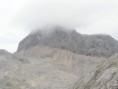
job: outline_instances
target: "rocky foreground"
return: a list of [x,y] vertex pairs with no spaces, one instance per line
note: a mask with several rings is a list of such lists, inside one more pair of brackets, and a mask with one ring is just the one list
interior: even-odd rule
[[55,30],[45,35],[41,32],[39,31],[31,34],[27,36],[24,40],[20,42],[17,52],[13,54],[9,53],[8,52],[4,50],[0,50],[0,89],[118,89],[118,56],[117,52],[118,42],[111,37],[107,35],[91,35],[93,36],[86,35],[82,35],[78,33],[75,31],[66,31],[61,28],[57,28],[56,26]]

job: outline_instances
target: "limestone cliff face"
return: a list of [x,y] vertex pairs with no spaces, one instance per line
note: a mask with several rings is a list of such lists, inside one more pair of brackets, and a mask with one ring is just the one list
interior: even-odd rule
[[110,36],[108,35],[101,35],[103,34],[97,35],[84,35],[80,34],[74,30],[69,30],[65,28],[61,27],[54,27],[51,32],[47,32],[47,33],[42,31],[38,31],[30,34],[20,42],[17,52],[23,51],[29,49],[38,45],[45,45],[50,47],[55,48],[65,49],[70,51],[76,53],[84,55],[104,57],[109,57],[114,54],[118,52],[118,41],[117,41]]
[[79,82],[75,84],[75,89],[118,89],[118,54],[111,57],[111,58],[102,63],[89,73],[84,77],[80,78],[82,79],[78,81]]

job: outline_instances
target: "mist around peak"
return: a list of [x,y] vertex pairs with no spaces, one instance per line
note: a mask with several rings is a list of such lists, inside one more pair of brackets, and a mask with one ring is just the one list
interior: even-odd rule
[[48,46],[54,48],[60,48],[58,49],[68,50],[75,53],[85,55],[92,56],[105,57],[109,57],[118,52],[118,41],[117,41],[111,37],[112,36],[102,34],[94,35],[84,35],[77,32],[76,30],[60,26],[50,26],[50,28],[46,27],[45,28],[30,34],[19,43],[19,46],[17,52],[21,51],[25,51],[25,50],[29,49],[38,45]]

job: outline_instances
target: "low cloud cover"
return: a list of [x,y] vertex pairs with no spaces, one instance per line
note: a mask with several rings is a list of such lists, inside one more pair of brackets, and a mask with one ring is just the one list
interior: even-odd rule
[[31,31],[34,29],[41,28],[45,26],[53,25],[58,24],[60,25],[69,27],[74,28],[79,32],[85,34],[98,34],[102,33],[103,34],[107,34],[111,35],[115,38],[118,39],[117,32],[118,34],[118,24],[117,26],[118,20],[118,0],[19,0],[0,0],[0,10],[2,14],[0,16],[1,21],[0,22],[1,26],[0,27],[0,48],[5,48],[10,51],[12,51],[12,52],[16,50],[18,42],[26,35]]

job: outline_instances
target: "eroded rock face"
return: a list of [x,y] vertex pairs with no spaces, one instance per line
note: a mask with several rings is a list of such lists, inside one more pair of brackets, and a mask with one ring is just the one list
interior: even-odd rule
[[[45,89],[73,89],[77,80],[82,76],[80,75],[85,75],[98,64],[101,59],[102,62],[102,59],[94,57],[90,57],[82,55],[79,55],[67,50],[64,50],[56,48],[47,47],[43,46],[45,47],[39,47],[31,49],[27,52],[25,50],[25,55],[20,55],[23,53],[17,54],[15,54],[10,56],[6,54],[4,55],[0,55],[0,89]],[[40,52],[38,51],[39,49],[40,51]],[[31,53],[33,52],[34,54]]]
[[[63,50],[59,49],[59,51],[56,49],[52,49],[55,50],[57,50],[57,52],[55,51],[55,54],[53,54],[53,57],[48,55],[49,56],[44,56],[47,55],[49,52],[49,55],[51,51],[50,51],[45,54],[42,53],[40,57],[36,58],[32,56],[33,57],[30,57],[31,55],[28,57],[14,55],[10,56],[6,55],[0,55],[0,89],[45,89],[43,88],[48,89],[117,89],[118,87],[118,56],[117,54],[107,59],[102,59],[95,57],[85,56],[76,54],[71,52],[72,51]],[[50,49],[45,47],[45,49],[49,50]],[[37,54],[34,53],[36,57]]]
[[112,57],[108,60],[104,62],[95,68],[94,70],[87,74],[88,75],[82,78],[81,79],[76,85],[78,86],[74,89],[118,89],[118,55],[116,55]]
[[[40,49],[44,49],[44,54],[42,51],[42,54],[35,54],[35,52],[33,50],[34,56],[30,55],[31,56],[25,55],[27,56],[15,55],[10,56],[8,55],[0,55],[0,89],[117,89],[118,87],[118,55],[115,55],[110,58],[104,59],[106,58],[93,57],[75,54],[70,51],[58,49],[52,49],[56,52],[55,53],[56,54],[50,55],[51,52],[53,53],[51,48],[47,48],[45,47]],[[42,55],[39,57],[34,57],[37,55]],[[46,50],[47,53],[45,54],[45,50]],[[44,56],[46,55],[49,54],[48,56]],[[37,49],[32,49],[35,50]]]
[[61,27],[56,27],[51,29],[53,30],[51,32],[46,33],[42,31],[38,31],[30,34],[20,42],[18,49],[18,51],[17,52],[29,49],[36,46],[37,45],[44,45],[55,48],[56,46],[56,48],[65,49],[70,51],[76,53],[84,55],[104,57],[109,57],[114,54],[118,52],[118,41],[117,41],[110,36],[108,35],[83,35],[78,33],[74,30],[69,30],[65,28]]
[[63,71],[56,71],[52,72],[48,74],[44,75],[39,78],[34,79],[30,81],[30,83],[33,87],[34,85],[34,89],[72,89],[74,85],[78,78],[77,76],[70,73],[67,73]]

